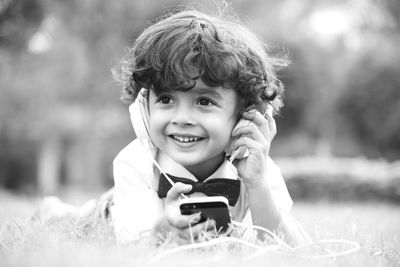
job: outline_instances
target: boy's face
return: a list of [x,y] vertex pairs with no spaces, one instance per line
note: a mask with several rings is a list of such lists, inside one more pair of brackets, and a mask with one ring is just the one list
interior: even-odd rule
[[165,92],[155,95],[154,91],[150,90],[149,98],[150,124],[150,136],[154,144],[162,151],[174,160],[184,166],[192,166],[197,165],[206,168],[222,155],[231,138],[231,132],[237,121],[237,93],[233,90],[220,87],[214,87],[210,88],[198,79],[195,87],[187,91],[175,91]]

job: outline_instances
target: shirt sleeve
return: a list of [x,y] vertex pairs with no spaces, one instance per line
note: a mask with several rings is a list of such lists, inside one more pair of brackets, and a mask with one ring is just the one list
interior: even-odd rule
[[125,243],[137,240],[145,233],[152,229],[155,222],[162,213],[162,201],[159,199],[155,190],[152,164],[143,156],[146,151],[142,151],[143,149],[138,143],[134,141],[119,153],[113,162],[114,168],[114,181],[115,185],[114,200],[114,205],[112,214],[114,227],[117,240],[120,243]]
[[[268,169],[268,173],[266,178],[270,187],[271,192],[273,200],[275,204],[278,208],[280,212],[285,214],[289,214],[292,206],[293,202],[290,196],[286,185],[283,177],[279,168],[269,156],[267,162]],[[243,182],[241,182],[241,191],[239,199],[236,205],[231,210],[232,218],[240,222],[245,222],[251,224],[251,213],[249,207],[248,198],[246,190]]]
[[268,172],[267,179],[269,184],[272,196],[274,201],[276,205],[280,211],[285,213],[289,213],[292,207],[293,203],[287,188],[286,184],[279,168],[269,156],[267,160]]

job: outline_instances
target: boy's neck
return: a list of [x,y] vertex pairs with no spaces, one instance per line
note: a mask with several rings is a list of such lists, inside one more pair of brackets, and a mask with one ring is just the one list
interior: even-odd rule
[[188,165],[184,166],[187,170],[195,176],[199,181],[203,181],[208,177],[214,173],[222,164],[224,160],[225,156],[224,152],[216,156],[198,164],[194,165]]

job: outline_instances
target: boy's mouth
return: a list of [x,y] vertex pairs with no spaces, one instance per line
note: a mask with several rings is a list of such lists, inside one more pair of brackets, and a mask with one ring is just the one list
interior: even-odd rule
[[169,135],[170,138],[171,136],[171,138],[180,142],[187,143],[196,142],[201,140],[204,138],[193,136],[187,136],[173,135]]

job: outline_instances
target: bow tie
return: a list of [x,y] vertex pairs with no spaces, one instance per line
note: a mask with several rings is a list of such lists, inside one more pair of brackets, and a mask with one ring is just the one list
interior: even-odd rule
[[[221,178],[210,179],[204,182],[196,182],[191,180],[187,178],[176,177],[168,174],[168,177],[175,183],[179,182],[192,185],[192,190],[187,194],[191,194],[195,192],[201,192],[209,196],[223,196],[227,198],[230,206],[234,206],[239,198],[240,190],[240,181],[231,179]],[[167,193],[172,187],[168,181],[162,173],[160,176],[158,191],[158,197],[162,198],[166,197]]]

